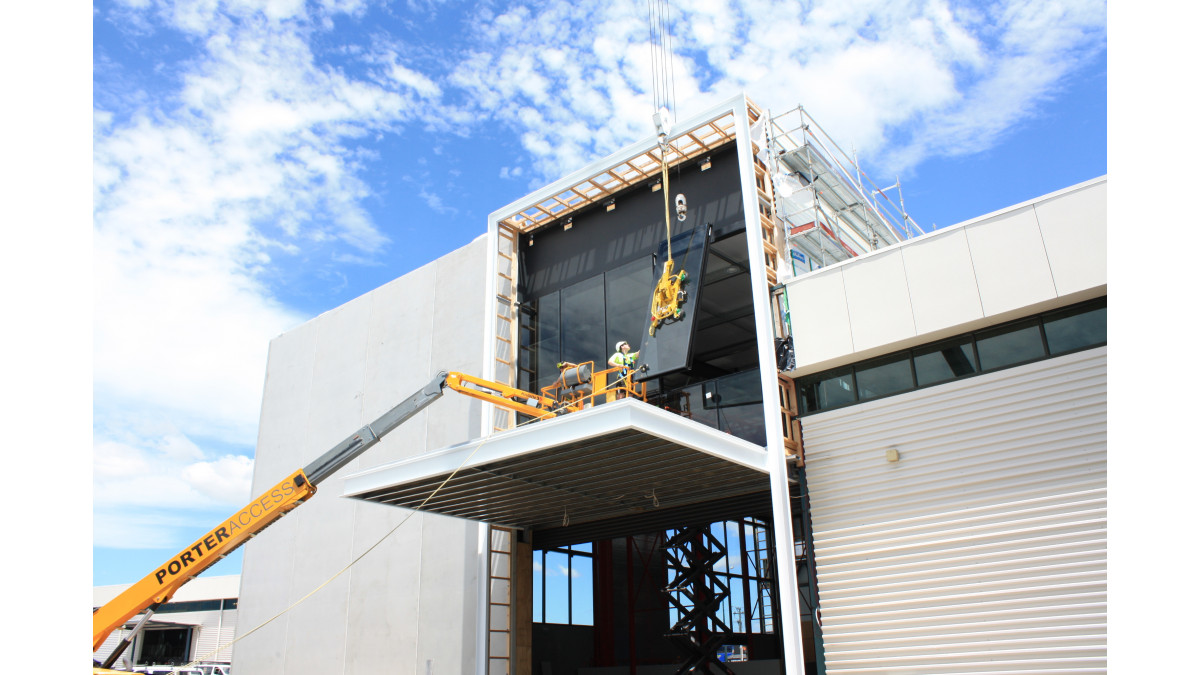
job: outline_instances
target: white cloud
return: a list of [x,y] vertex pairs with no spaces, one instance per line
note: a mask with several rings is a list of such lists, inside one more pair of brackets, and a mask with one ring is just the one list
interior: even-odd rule
[[[553,179],[653,132],[646,6],[589,0],[466,7],[473,32],[453,42],[413,49],[375,33],[333,50],[358,68],[329,65],[313,52],[314,36],[368,12],[362,0],[127,0],[98,15],[134,39],[176,30],[196,52],[166,64],[156,90],[143,90],[98,48],[97,77],[116,86],[98,85],[94,115],[94,279],[96,540],[148,545],[157,517],[117,518],[116,513],[161,502],[174,490],[206,505],[227,504],[249,467],[242,456],[254,440],[268,340],[307,318],[278,300],[272,286],[290,262],[317,251],[326,261],[375,266],[390,241],[363,206],[375,188],[364,170],[382,135],[411,124],[464,137],[501,124],[529,156],[499,169],[500,178]],[[889,173],[905,171],[929,157],[979,152],[1030,117],[1078,68],[1106,47],[1106,6],[1103,0],[1018,0],[972,7],[941,0],[818,0],[802,3],[720,0],[682,0],[672,5],[676,113],[686,117],[742,91],[777,113],[803,103],[838,141]],[[455,213],[424,178],[415,192],[433,211]],[[408,4],[427,12],[458,10],[446,2],[426,0]],[[332,283],[347,283],[338,269],[321,269]]]
[[183,475],[188,484],[198,492],[220,502],[239,506],[251,498],[250,492],[253,469],[253,461],[248,457],[240,455],[225,455],[214,461],[196,462],[185,467]]
[[457,214],[458,209],[445,204],[440,196],[427,190],[426,188],[422,188],[419,192],[419,196],[426,204],[433,211],[440,214]]
[[200,445],[251,449],[254,439],[269,340],[307,318],[274,298],[270,273],[292,256],[322,245],[337,255],[373,260],[389,241],[360,204],[371,191],[361,177],[355,140],[410,120],[415,102],[439,94],[432,82],[392,60],[392,80],[365,81],[317,63],[306,38],[303,2],[184,2],[154,7],[175,28],[199,36],[200,53],[179,76],[180,88],[166,97],[134,96],[130,107],[94,111],[94,243],[95,537],[97,545],[157,546],[166,535],[142,536],[171,519],[145,516],[145,508],[166,508],[182,499],[192,506],[226,507],[247,498],[251,460],[239,455],[203,449]]
[[213,461],[204,460],[205,454],[192,440],[168,423],[153,421],[140,423],[128,421],[103,430],[104,439],[94,445],[93,492],[95,503],[93,537],[95,545],[117,548],[173,547],[183,545],[217,518],[243,505],[249,498],[252,459],[239,455],[225,455]]
[[[678,113],[682,118],[745,90],[756,102],[779,113],[803,103],[834,137],[863,153],[879,153],[875,163],[890,172],[904,171],[930,156],[980,151],[995,143],[1001,134],[1036,113],[1037,105],[1081,63],[1104,47],[1105,3],[1101,0],[1067,0],[1051,3],[1017,0],[976,9],[939,0],[818,0],[812,3],[732,2],[725,0],[684,0],[672,6],[674,88]],[[512,6],[479,28],[477,45],[449,80],[474,94],[479,114],[513,126],[543,176],[550,179],[652,133],[649,35],[644,8],[591,1]]]
[[579,569],[575,568],[568,569],[565,565],[556,565],[552,573],[562,577],[577,578],[582,577],[582,573]]

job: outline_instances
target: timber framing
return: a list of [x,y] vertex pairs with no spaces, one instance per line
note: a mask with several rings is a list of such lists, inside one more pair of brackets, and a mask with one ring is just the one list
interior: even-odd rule
[[[653,178],[661,172],[662,158],[657,145],[633,157],[581,180],[561,191],[532,205],[501,217],[498,222],[521,233],[531,232],[583,208],[598,203],[635,184]],[[735,139],[735,120],[733,112],[729,113],[672,136],[669,140],[668,167],[673,167],[687,161],[700,158]]]

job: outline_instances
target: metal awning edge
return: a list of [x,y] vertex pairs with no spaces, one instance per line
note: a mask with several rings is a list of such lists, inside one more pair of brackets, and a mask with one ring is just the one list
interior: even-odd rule
[[443,448],[414,457],[388,463],[352,474],[344,478],[343,496],[352,497],[403,483],[447,475],[452,472],[538,452],[545,449],[625,430],[639,431],[756,471],[767,475],[767,453],[763,447],[633,399],[605,404],[586,410]]

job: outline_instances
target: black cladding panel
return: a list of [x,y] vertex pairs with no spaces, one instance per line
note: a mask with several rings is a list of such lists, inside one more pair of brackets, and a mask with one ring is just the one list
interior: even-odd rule
[[[654,321],[650,312],[651,302],[647,303],[645,326],[641,335],[641,347],[637,364],[638,370],[634,380],[641,381],[689,368],[691,364],[695,331],[707,256],[708,228],[690,216],[683,222],[674,222],[671,242],[673,272],[677,274],[686,273],[688,279],[682,286],[684,300],[679,306],[680,312],[678,318],[669,318],[659,323],[652,334],[650,330]],[[665,240],[656,258],[654,277],[656,283],[663,274],[667,258]],[[684,231],[681,226],[692,226]]]
[[[557,360],[606,362],[617,340],[626,340],[640,355],[639,364],[651,366],[650,376],[687,368],[690,364],[706,256],[703,245],[710,230],[715,241],[745,229],[740,177],[734,143],[712,152],[710,169],[701,170],[697,160],[672,168],[666,192],[650,188],[660,176],[656,175],[615,195],[612,210],[600,202],[520,237],[521,300],[532,313],[531,325],[542,327],[529,336],[531,350],[525,367],[536,371],[530,379],[544,385],[556,374],[548,371]],[[682,321],[666,325],[656,339],[648,336],[652,290],[666,259],[667,229],[663,221],[668,212],[671,220],[672,253],[677,265],[686,267],[690,278]],[[683,223],[676,216],[675,195],[684,194],[688,207]],[[562,328],[543,325],[552,320]]]
[[[643,260],[648,269],[652,263],[652,255],[661,248],[666,237],[663,193],[649,188],[658,176],[653,174],[649,180],[615,195],[614,209],[610,211],[601,203],[570,215],[570,229],[564,229],[566,219],[560,219],[521,238],[521,291],[528,297],[539,297],[636,260]],[[715,239],[745,228],[737,156],[732,142],[713,152],[711,168],[703,172],[695,162],[671,169],[669,183],[671,216],[674,220],[674,194],[684,193],[688,203],[688,224],[695,222],[712,224]],[[672,234],[677,232],[673,219]]]

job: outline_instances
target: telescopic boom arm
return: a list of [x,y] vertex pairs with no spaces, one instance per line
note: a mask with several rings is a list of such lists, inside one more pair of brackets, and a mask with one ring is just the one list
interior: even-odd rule
[[[168,601],[180,587],[235,550],[244,543],[313,495],[318,484],[377,443],[382,437],[408,420],[442,395],[449,374],[442,372],[427,385],[371,423],[363,427],[304,468],[295,471],[141,580],[95,611],[93,615],[94,641],[93,651],[99,649],[115,629],[143,610],[148,610],[146,618],[160,605]],[[133,634],[123,639],[102,667],[109,668],[133,639]]]

